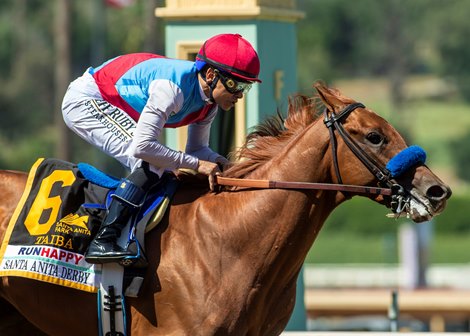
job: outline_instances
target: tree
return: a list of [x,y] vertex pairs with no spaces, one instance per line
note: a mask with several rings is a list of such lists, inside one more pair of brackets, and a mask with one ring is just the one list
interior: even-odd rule
[[470,182],[470,158],[468,145],[470,142],[470,131],[461,137],[455,140],[450,142],[449,148],[453,157],[455,161],[456,172],[458,177],[465,181]]
[[55,19],[55,28],[54,32],[55,40],[55,58],[56,62],[55,77],[55,101],[54,110],[56,111],[55,120],[55,124],[59,132],[56,150],[56,157],[63,160],[70,161],[71,157],[70,148],[70,133],[62,119],[62,114],[60,114],[62,98],[65,91],[70,82],[71,77],[70,22],[71,4],[70,0],[56,0],[56,6],[54,15]]
[[[0,111],[2,118],[0,125],[0,168],[28,170],[37,157],[58,157],[76,162],[105,157],[76,136],[72,136],[70,146],[72,150],[71,156],[66,156],[67,138],[59,136],[60,132],[70,132],[63,127],[54,127],[62,123],[60,109],[61,100],[70,80],[79,76],[90,66],[96,66],[104,60],[124,53],[143,51],[163,52],[163,32],[162,25],[150,16],[148,6],[159,0],[136,0],[132,6],[121,9],[106,7],[103,14],[97,19],[103,22],[106,32],[100,45],[103,49],[102,58],[96,62],[92,60],[93,11],[91,9],[99,0],[72,1],[68,0],[45,1],[39,0],[1,0],[0,5],[0,88]],[[111,159],[104,158],[95,160],[102,163],[101,169],[119,173],[118,165]],[[73,18],[70,27],[70,35],[67,36],[67,23],[58,20],[69,13]],[[56,10],[55,5],[66,5],[65,9]],[[67,56],[66,43],[70,43],[70,55]],[[64,147],[58,152],[54,151],[57,145]],[[144,30],[144,21],[148,29]],[[70,66],[65,63],[70,59]],[[60,24],[61,28],[53,27]]]
[[470,101],[470,68],[467,63],[470,58],[470,45],[466,42],[470,33],[470,27],[467,14],[470,7],[470,2],[462,0],[450,0],[443,2],[438,0],[436,7],[438,10],[428,12],[428,22],[431,23],[430,28],[437,52],[439,58],[438,69],[441,75],[452,79],[456,84],[465,100]]

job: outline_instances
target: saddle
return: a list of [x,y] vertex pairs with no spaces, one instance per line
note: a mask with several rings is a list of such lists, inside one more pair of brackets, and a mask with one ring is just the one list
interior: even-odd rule
[[96,265],[87,263],[84,256],[88,246],[98,231],[114,192],[120,180],[86,163],[75,164],[61,160],[40,158],[36,162],[30,171],[24,193],[10,221],[9,226],[0,250],[0,276],[21,276],[90,292],[98,292],[99,312],[103,334],[125,334],[124,295],[136,297],[138,294],[147,262],[145,255],[144,234],[155,228],[163,217],[178,186],[178,180],[173,173],[165,173],[156,185],[151,188],[146,197],[144,204],[123,230],[119,243],[133,252],[134,256],[122,264],[124,268],[117,264]]
[[[147,265],[145,254],[143,250],[144,244],[144,234],[153,229],[161,220],[169,204],[171,198],[175,192],[178,184],[177,180],[174,174],[167,172],[162,177],[155,185],[151,187],[146,197],[143,205],[136,215],[131,217],[127,226],[122,232],[129,232],[128,236],[121,237],[120,242],[121,246],[133,252],[133,257],[123,259],[119,263],[124,266],[143,267]],[[77,167],[86,180],[96,185],[109,189],[106,199],[105,209],[107,208],[111,200],[112,195],[119,184],[120,180],[101,171],[92,165],[85,163],[78,163]],[[86,204],[83,207],[101,207],[104,205]]]

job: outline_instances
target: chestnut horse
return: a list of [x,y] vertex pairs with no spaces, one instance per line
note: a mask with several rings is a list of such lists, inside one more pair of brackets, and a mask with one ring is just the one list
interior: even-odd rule
[[[226,187],[220,192],[210,192],[207,187],[184,182],[172,201],[172,205],[161,224],[145,236],[149,264],[139,298],[127,298],[128,334],[134,335],[279,335],[286,326],[294,306],[297,277],[307,254],[329,214],[341,203],[354,195],[353,191]],[[285,121],[274,119],[256,128],[239,151],[233,166],[224,173],[225,177],[330,184],[356,185],[377,187],[379,182],[387,188],[400,186],[400,210],[393,206],[393,198],[386,194],[370,193],[366,196],[398,212],[406,211],[414,222],[425,221],[442,212],[451,193],[450,189],[423,163],[408,167],[404,173],[394,179],[388,175],[385,166],[396,154],[407,148],[405,141],[394,128],[374,112],[337,91],[317,82],[318,95],[313,98],[298,96],[291,99]],[[96,295],[64,287],[18,277],[3,277],[0,289],[0,295],[20,312],[30,322],[48,335],[97,335]],[[26,183],[26,173],[3,171],[0,175],[2,198],[0,208],[1,238]],[[356,150],[352,150],[340,133],[339,127],[356,146]],[[320,116],[324,110],[326,120]]]

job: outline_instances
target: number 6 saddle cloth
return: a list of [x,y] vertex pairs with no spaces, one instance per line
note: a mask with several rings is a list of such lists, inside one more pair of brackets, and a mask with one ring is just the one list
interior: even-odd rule
[[[31,169],[23,195],[11,219],[0,249],[0,276],[20,276],[48,282],[90,292],[98,291],[103,265],[86,263],[84,256],[85,251],[98,230],[106,212],[106,205],[120,180],[116,179],[97,170],[96,178],[91,178],[90,165],[75,164],[55,159],[41,159],[37,160]],[[149,196],[136,221],[139,225],[143,221],[148,222],[150,217],[154,216],[150,221],[155,227],[155,215],[161,218],[176,188],[175,181],[172,187],[159,186],[158,190],[153,196]]]

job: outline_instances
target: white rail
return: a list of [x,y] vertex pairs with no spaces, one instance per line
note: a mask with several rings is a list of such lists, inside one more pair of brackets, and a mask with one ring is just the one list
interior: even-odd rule
[[466,336],[470,335],[467,333],[441,332],[437,333],[431,332],[399,332],[395,333],[387,332],[366,332],[363,331],[359,332],[284,332],[280,335],[285,336],[360,336],[358,335],[365,336],[363,335],[370,336],[388,336],[392,335],[407,336],[414,336],[418,335],[429,336],[440,336],[444,335],[455,336]]
[[[309,288],[353,288],[364,287],[369,288],[376,287],[380,288],[387,287],[403,287],[403,269],[398,265],[372,264],[346,264],[342,265],[330,264],[320,264],[316,265],[306,264],[304,271],[304,278],[305,286]],[[470,263],[465,264],[431,265],[427,271],[427,281],[429,287],[463,289],[470,289]]]

